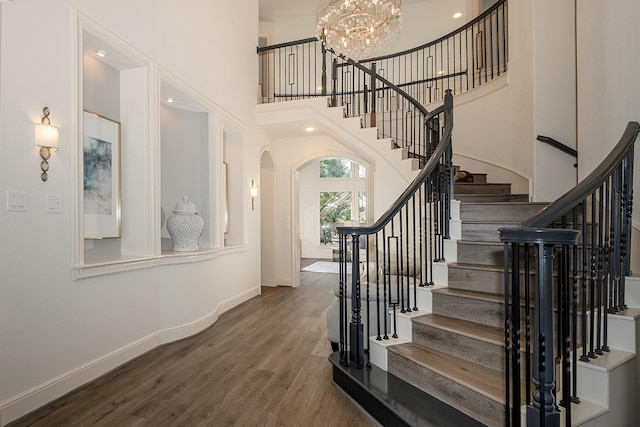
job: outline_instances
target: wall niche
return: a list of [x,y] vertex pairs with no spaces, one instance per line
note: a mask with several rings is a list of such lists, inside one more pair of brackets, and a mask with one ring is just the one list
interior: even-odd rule
[[[194,203],[199,215],[204,219],[204,229],[199,241],[200,250],[205,250],[222,246],[219,229],[216,224],[220,209],[216,209],[215,198],[217,183],[216,174],[217,170],[212,166],[216,164],[216,143],[218,114],[215,107],[193,90],[166,71],[161,70],[160,98],[161,96],[160,114],[161,166],[161,216],[166,219],[172,214],[176,204],[185,195]],[[165,223],[162,227],[162,254],[171,254],[173,245]]]
[[[150,61],[95,29],[81,23],[81,54],[80,75],[82,80],[79,119],[80,126],[79,145],[80,166],[79,211],[83,248],[79,264],[85,264],[143,256],[153,253],[153,245],[149,244],[149,230],[145,225],[149,223],[150,208],[138,201],[148,199],[150,188],[149,176],[150,162],[149,150],[151,137],[149,127],[149,108]],[[111,200],[112,208],[94,213],[89,206],[98,199],[102,201]],[[107,187],[109,182],[114,182],[112,190],[101,190],[99,195],[95,195],[97,186],[92,174],[102,176],[102,187]],[[102,128],[118,124],[115,136],[101,141]],[[109,224],[108,230],[104,230],[95,222]],[[91,146],[92,142],[100,144],[98,148]],[[101,164],[97,173],[95,163]]]
[[[245,245],[244,201],[249,189],[243,179],[244,125],[188,84],[84,16],[78,14],[77,85],[78,89],[77,106],[78,133],[74,177],[77,187],[75,206],[75,261],[74,278],[79,279],[156,266],[205,260],[226,252],[224,247]],[[193,202],[204,223],[198,251],[176,252],[166,226],[166,221],[185,194]],[[98,204],[94,193],[96,180],[103,187],[111,181],[111,191],[101,191],[100,195],[114,204],[113,209],[104,210],[86,205],[85,199],[90,195],[90,203]],[[99,225],[104,219],[112,225],[107,232]],[[97,176],[106,172],[118,182]],[[102,131],[106,127],[112,130],[103,140]],[[100,171],[93,174],[85,173],[85,169]]]

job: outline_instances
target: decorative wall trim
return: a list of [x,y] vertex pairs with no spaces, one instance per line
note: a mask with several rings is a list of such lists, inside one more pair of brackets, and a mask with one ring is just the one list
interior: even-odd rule
[[85,279],[95,277],[168,265],[184,264],[205,261],[215,259],[221,256],[247,251],[247,245],[237,245],[222,248],[210,249],[204,249],[196,252],[174,253],[166,253],[159,256],[151,257],[123,258],[106,261],[98,261],[92,264],[87,264],[77,265],[73,267],[73,280]]
[[88,383],[134,359],[162,345],[186,338],[202,331],[214,324],[221,314],[255,296],[260,295],[260,287],[257,286],[219,303],[213,311],[200,318],[185,324],[153,333],[106,355],[65,373],[0,403],[0,425],[5,425]]

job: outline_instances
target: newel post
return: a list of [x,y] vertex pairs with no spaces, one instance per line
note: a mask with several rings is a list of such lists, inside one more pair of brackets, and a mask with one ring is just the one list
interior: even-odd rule
[[[535,388],[532,397],[532,402],[527,408],[527,426],[533,426],[560,427],[560,414],[555,403],[555,393],[556,387],[554,355],[553,297],[554,293],[553,270],[554,249],[556,245],[569,246],[576,245],[580,234],[579,230],[563,229],[529,228],[520,228],[499,229],[500,239],[506,243],[520,243],[536,245],[537,249],[534,320],[535,322],[533,376],[533,381]],[[519,388],[519,357],[515,357],[516,364],[513,368],[513,386]],[[520,353],[519,338],[518,336],[511,347],[513,352]],[[512,251],[511,258],[520,257],[519,251]],[[518,262],[511,262],[511,268],[517,268]],[[519,291],[512,288],[512,294],[519,295]],[[519,283],[512,283],[512,287],[519,286]],[[512,305],[520,302],[511,300]],[[519,331],[519,325],[512,326]],[[520,408],[514,408],[518,413]],[[509,307],[504,307],[507,312]]]

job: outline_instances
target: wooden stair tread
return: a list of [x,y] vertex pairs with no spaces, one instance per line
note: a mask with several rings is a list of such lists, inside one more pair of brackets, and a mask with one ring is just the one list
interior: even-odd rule
[[529,194],[501,194],[463,194],[459,193],[454,195],[454,200],[458,200],[466,203],[474,201],[483,200],[490,202],[500,202],[513,201],[515,200],[524,202],[529,200]]
[[414,323],[446,330],[457,334],[495,344],[499,345],[503,345],[504,341],[504,332],[503,328],[499,328],[488,325],[476,323],[469,321],[436,314],[429,314],[427,315],[419,316],[412,319]]
[[471,205],[469,206],[478,205],[484,206],[491,205],[496,205],[502,207],[511,205],[520,206],[537,206],[544,207],[550,204],[547,202],[533,202],[515,201],[510,202],[465,202],[464,205]]
[[504,243],[497,241],[472,240],[465,239],[456,240],[458,245],[462,244],[467,245],[488,246],[493,246],[502,248],[504,247]]
[[431,349],[411,343],[389,346],[388,350],[424,368],[437,373],[501,404],[505,403],[505,392],[504,374],[477,364]]
[[449,264],[448,263],[448,268],[460,268],[472,270],[480,270],[487,271],[504,272],[504,265],[500,265],[496,264],[497,265],[485,264],[466,263],[458,262],[454,262]]
[[442,288],[440,289],[435,289],[431,292],[437,294],[457,296],[473,299],[490,302],[504,304],[504,295],[482,292],[469,290],[450,288]]

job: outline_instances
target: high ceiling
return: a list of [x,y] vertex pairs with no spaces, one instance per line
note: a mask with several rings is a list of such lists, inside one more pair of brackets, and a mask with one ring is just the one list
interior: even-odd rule
[[[292,16],[304,16],[315,15],[317,11],[317,7],[321,0],[259,0],[259,17],[261,21],[277,21],[279,17]],[[403,4],[424,2],[430,0],[403,0]]]

